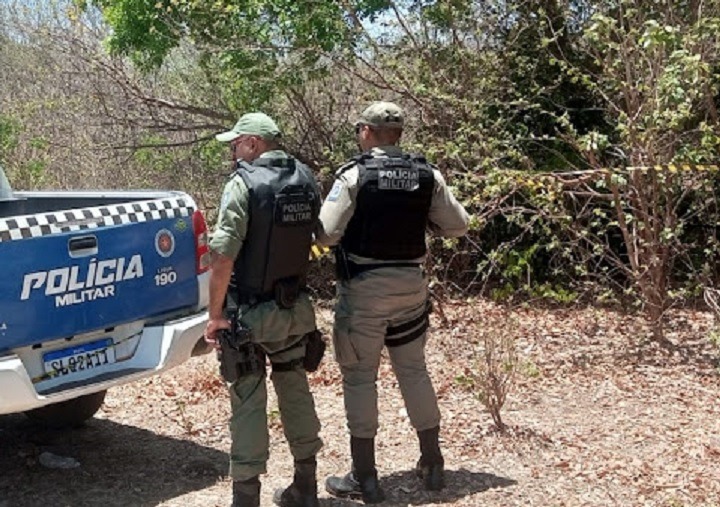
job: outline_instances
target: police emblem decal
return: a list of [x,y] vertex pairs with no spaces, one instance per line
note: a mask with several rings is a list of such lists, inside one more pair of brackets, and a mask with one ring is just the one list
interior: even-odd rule
[[165,258],[169,257],[173,254],[175,247],[175,239],[171,231],[167,229],[161,229],[156,233],[155,238],[155,248],[157,252],[160,256]]

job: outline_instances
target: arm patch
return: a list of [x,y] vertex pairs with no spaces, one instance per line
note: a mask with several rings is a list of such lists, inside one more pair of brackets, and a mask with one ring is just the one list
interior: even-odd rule
[[340,181],[336,180],[332,188],[327,197],[326,201],[331,202],[335,202],[338,198],[344,188],[344,184]]

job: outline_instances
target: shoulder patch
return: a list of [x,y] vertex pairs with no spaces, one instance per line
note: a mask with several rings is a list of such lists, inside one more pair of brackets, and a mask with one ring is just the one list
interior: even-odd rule
[[340,181],[336,180],[331,190],[328,195],[326,200],[329,202],[335,202],[340,195],[345,185]]

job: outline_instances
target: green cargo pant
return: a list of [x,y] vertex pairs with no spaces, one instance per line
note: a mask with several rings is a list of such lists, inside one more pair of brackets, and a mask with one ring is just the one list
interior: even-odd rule
[[[245,480],[266,472],[266,465],[269,455],[269,435],[267,423],[267,399],[266,376],[258,374],[238,378],[230,387],[231,410],[230,429],[232,440],[230,455],[230,474],[233,480]],[[241,320],[244,326],[253,330],[253,341],[261,345],[271,356],[271,362],[285,362],[304,357],[304,345],[292,346],[303,335],[315,329],[315,319],[309,299],[304,294],[294,308],[287,310],[278,309],[273,302],[264,303],[249,310],[243,308]],[[272,372],[271,379],[277,396],[283,429],[293,457],[297,460],[313,457],[323,445],[319,435],[320,427],[305,370],[299,367],[289,371]]]
[[[267,399],[266,380],[264,375],[250,375],[239,379],[231,385],[230,393],[232,412],[230,427],[232,438],[230,457],[230,474],[233,480],[245,480],[260,474],[266,473],[266,464],[269,457],[269,435],[267,423]],[[271,379],[277,394],[283,430],[294,459],[299,460],[314,456],[322,448],[322,443],[318,436],[320,424],[316,415],[313,399],[309,389],[306,373],[302,368],[284,372],[272,372]]]
[[[338,284],[338,301],[335,308],[334,351],[343,376],[344,399],[349,429],[352,436],[360,438],[373,438],[377,433],[378,417],[376,379],[387,328],[411,321],[423,313],[428,295],[426,278],[420,269],[411,267],[378,268],[364,272],[352,279]],[[436,395],[426,367],[424,349],[427,338],[426,333],[406,344],[388,348],[389,355],[411,423],[416,430],[420,431],[439,426],[440,418]]]

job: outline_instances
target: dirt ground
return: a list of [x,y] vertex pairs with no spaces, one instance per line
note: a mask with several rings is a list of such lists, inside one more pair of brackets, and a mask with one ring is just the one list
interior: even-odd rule
[[[388,499],[383,505],[524,506],[589,506],[720,507],[720,376],[717,349],[707,339],[714,320],[708,312],[674,311],[667,335],[675,346],[663,349],[646,340],[647,332],[640,319],[600,309],[554,310],[521,307],[508,315],[486,300],[445,303],[435,315],[427,355],[444,417],[441,435],[446,461],[448,487],[440,493],[423,492],[412,471],[418,456],[417,442],[387,360],[383,361],[378,384],[382,415],[377,451],[379,470]],[[111,390],[101,411],[83,428],[66,431],[46,430],[33,425],[21,415],[0,416],[0,507],[34,506],[229,506],[231,483],[226,475],[229,440],[226,423],[230,404],[212,355],[197,358],[161,376]],[[517,377],[501,415],[509,428],[503,435],[493,430],[491,417],[477,398],[477,388],[472,382],[484,333],[500,333],[517,332],[519,357]],[[311,377],[325,445],[319,456],[319,487],[327,474],[345,473],[349,463],[339,371],[329,355],[322,370]],[[272,490],[287,484],[292,474],[291,460],[283,438],[276,405],[272,397],[269,412],[272,444],[268,475],[263,478],[263,505],[271,505]],[[81,465],[73,469],[46,469],[38,459],[43,451],[76,459]],[[335,500],[322,491],[321,506],[351,506],[358,502]],[[321,310],[321,325],[328,331],[330,312]]]

